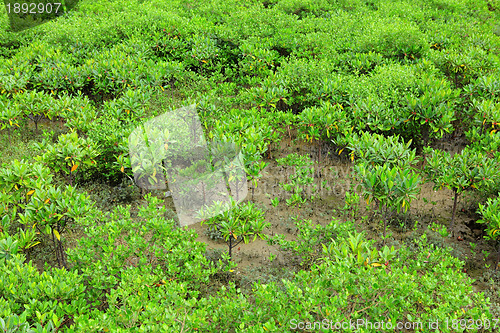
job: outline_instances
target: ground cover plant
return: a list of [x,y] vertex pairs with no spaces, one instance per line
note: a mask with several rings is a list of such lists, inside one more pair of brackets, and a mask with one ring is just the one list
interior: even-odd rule
[[[330,331],[497,332],[500,313],[499,267],[500,114],[500,3],[496,0],[369,0],[265,0],[237,1],[81,0],[57,18],[24,30],[12,26],[4,6],[0,10],[0,331],[9,332],[325,332]],[[195,212],[202,222],[181,227],[171,191],[165,174],[172,166],[164,163],[186,139],[180,135],[184,122],[166,132],[154,127],[149,120],[188,105],[196,109],[204,133],[189,133],[206,139],[212,158],[178,169],[180,176],[208,179],[219,169],[234,200],[226,207],[219,201]],[[202,144],[176,157],[182,162],[197,160]],[[131,153],[129,146],[144,139],[151,144]],[[184,200],[195,194],[190,187],[178,193]],[[219,157],[228,150],[239,163]],[[248,186],[247,197],[239,197],[244,185]],[[145,183],[159,185],[147,190]]]

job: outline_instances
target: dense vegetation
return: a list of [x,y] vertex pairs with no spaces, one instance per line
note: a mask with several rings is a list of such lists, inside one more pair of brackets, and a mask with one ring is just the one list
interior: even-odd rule
[[[399,321],[409,333],[437,331],[428,322],[439,322],[439,332],[493,332],[499,330],[500,294],[496,255],[500,256],[500,5],[499,0],[204,0],[96,0],[82,0],[70,11],[47,23],[15,33],[3,8],[0,17],[0,303],[0,330],[7,332],[247,332],[332,331],[335,323],[364,322],[391,324],[394,332]],[[138,190],[129,156],[129,134],[142,123],[168,111],[194,103],[207,138],[211,143],[232,142],[240,147],[250,190],[244,202],[202,222],[211,238],[220,240],[228,251],[214,255],[193,228],[179,227],[176,213],[163,192]],[[334,161],[350,166],[341,205],[330,211],[326,224],[309,217],[327,187],[325,166]],[[233,253],[259,237],[288,259],[277,264],[272,253],[262,274],[240,272]],[[445,218],[424,220],[429,208],[415,207],[415,202],[434,200],[419,196],[425,184],[444,194],[452,206]],[[466,197],[470,216],[479,227],[482,257],[475,242],[464,242],[468,256],[456,249],[466,237],[459,204]],[[293,169],[268,197],[259,194],[270,168]],[[283,211],[294,226],[291,234],[275,234],[266,220]],[[467,268],[475,261],[484,283],[479,291]],[[447,150],[438,146],[459,137],[465,147]],[[370,332],[382,330],[362,324],[356,329],[347,325],[346,332]],[[372,230],[367,227],[372,220],[381,225]],[[399,230],[404,230],[405,238],[394,239]]]

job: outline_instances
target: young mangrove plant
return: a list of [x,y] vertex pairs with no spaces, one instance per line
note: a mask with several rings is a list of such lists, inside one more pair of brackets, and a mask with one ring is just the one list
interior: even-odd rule
[[467,191],[476,191],[484,193],[491,191],[491,186],[495,184],[495,180],[499,173],[498,162],[490,158],[485,154],[480,151],[471,149],[467,147],[460,153],[453,156],[446,152],[427,147],[423,149],[426,156],[424,171],[428,180],[434,182],[434,189],[440,189],[445,187],[453,191],[453,204],[452,215],[450,225],[450,232],[454,234],[454,224],[458,199],[461,194]]
[[[290,206],[299,205],[306,202],[308,198],[314,199],[317,187],[314,181],[314,162],[307,156],[293,153],[284,158],[277,159],[278,165],[292,166],[296,171],[289,176],[289,183],[280,183],[280,186],[286,191],[292,193],[290,198],[286,200],[287,204]],[[311,193],[306,193],[308,191]]]
[[[489,198],[485,204],[479,204],[478,212],[483,217],[476,222],[486,224],[486,234],[485,239],[490,240],[495,242],[497,247],[497,263],[500,262],[500,248],[499,244],[500,240],[500,193],[495,199]],[[498,264],[495,266],[498,267]]]
[[44,154],[35,158],[38,161],[42,162],[55,172],[60,172],[72,186],[78,167],[83,164],[89,167],[95,165],[95,161],[94,159],[98,154],[96,145],[92,140],[79,137],[75,131],[69,133],[60,135],[57,143],[53,145],[44,140],[40,143],[34,143],[35,147],[41,150],[45,150]]
[[372,166],[366,163],[361,163],[355,166],[355,177],[360,183],[357,189],[361,188],[363,197],[369,205],[374,199],[378,204],[378,210],[383,213],[384,228],[383,237],[385,243],[387,223],[389,215],[396,209],[398,213],[402,211],[407,211],[412,200],[416,198],[420,190],[421,179],[420,175],[409,169],[402,169],[398,166],[391,167],[386,164]]
[[[257,238],[266,239],[263,232],[265,228],[270,227],[270,223],[265,222],[264,213],[262,210],[256,208],[254,203],[248,202],[238,205],[232,198],[229,203],[224,203],[219,201],[210,206],[200,210],[197,217],[204,220],[200,223],[207,225],[210,231],[220,232],[228,247],[229,258],[232,260],[232,250],[243,241],[246,245],[250,240],[254,242]],[[208,216],[214,216],[210,218],[204,219]]]

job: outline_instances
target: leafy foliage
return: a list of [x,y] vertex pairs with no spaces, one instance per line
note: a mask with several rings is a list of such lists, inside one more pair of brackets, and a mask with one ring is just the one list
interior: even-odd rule
[[210,231],[218,231],[228,246],[228,251],[229,257],[231,260],[232,249],[242,242],[246,244],[251,240],[254,241],[258,238],[264,239],[264,229],[271,225],[265,221],[264,214],[261,210],[256,208],[254,203],[248,202],[238,206],[235,200],[231,200],[227,206],[218,201],[211,206],[207,207],[199,212],[200,219],[208,215],[213,217],[203,221],[201,225],[206,224]]
[[[71,185],[97,180],[118,184],[133,173],[128,138],[134,128],[174,106],[196,104],[207,138],[213,146],[235,143],[241,150],[240,158],[255,190],[271,160],[297,137],[307,147],[316,142],[320,164],[322,150],[333,142],[340,153],[347,147],[355,163],[362,196],[379,205],[386,225],[392,211],[406,211],[419,190],[421,174],[414,169],[421,149],[467,131],[468,148],[452,156],[438,150],[425,150],[424,172],[427,179],[455,191],[455,198],[467,191],[487,196],[500,190],[498,171],[499,145],[499,76],[498,1],[274,0],[244,2],[235,0],[194,1],[81,1],[72,13],[20,33],[9,31],[7,15],[0,15],[0,129],[5,135],[37,140],[40,133],[29,131],[28,124],[59,129],[60,136],[32,147],[41,151],[37,161],[9,161],[0,170],[0,330],[14,332],[256,331],[292,331],[294,321],[346,320],[447,322],[491,319],[490,300],[474,292],[462,262],[447,249],[430,246],[424,236],[411,239],[404,245],[376,247],[349,222],[318,225],[311,220],[296,219],[298,230],[296,241],[279,236],[269,241],[298,258],[297,273],[290,270],[287,278],[269,283],[257,282],[246,292],[226,255],[214,263],[206,258],[204,245],[195,241],[195,231],[178,228],[156,198],[146,196],[146,207],[113,207],[108,215],[94,208],[89,198]],[[264,236],[265,213],[248,202],[207,221],[229,241],[229,250],[238,242]],[[298,203],[306,199],[304,188],[313,184],[315,170],[309,160],[291,156],[283,161],[298,166],[286,185]],[[481,215],[490,238],[497,238],[495,199],[479,202]],[[50,251],[55,251],[63,270],[49,266]],[[351,191],[346,202],[356,210],[358,195]],[[174,145],[154,147],[175,155]],[[465,327],[441,327],[443,331],[464,332]],[[202,171],[199,164],[183,172]]]
[[488,193],[491,191],[499,172],[498,161],[490,158],[484,153],[471,148],[466,147],[460,154],[456,154],[452,157],[449,153],[439,150],[429,149],[425,149],[426,157],[426,161],[424,169],[428,180],[433,181],[435,189],[445,187],[454,191],[454,202],[450,227],[453,231],[456,203],[459,195],[466,191],[476,191],[484,193]]
[[77,170],[80,165],[90,167],[96,163],[94,159],[97,155],[97,145],[91,140],[79,137],[75,131],[67,134],[63,134],[59,136],[58,141],[55,146],[44,140],[39,144],[35,144],[35,147],[41,150],[45,148],[46,150],[44,154],[36,158],[36,160],[42,162],[56,173],[62,173],[71,183]]
[[403,169],[414,167],[418,160],[415,149],[410,149],[411,141],[404,143],[399,142],[399,136],[385,137],[378,134],[371,134],[367,132],[364,132],[359,135],[355,132],[347,138],[348,145],[347,147],[351,152],[351,160],[358,159],[371,165],[376,165],[381,166],[385,164],[389,166],[397,166]]
[[280,185],[286,192],[293,192],[290,198],[286,200],[287,204],[292,206],[295,205],[299,205],[305,203],[308,197],[314,199],[317,185],[314,182],[314,162],[307,156],[293,153],[281,159],[277,159],[278,165],[286,166],[290,166],[294,168],[294,172],[289,175],[289,183],[280,183]]
[[497,234],[500,232],[500,199],[497,197],[493,199],[489,198],[485,205],[479,203],[479,207],[478,211],[482,216],[478,223],[486,224],[486,230],[487,234],[486,239],[498,241],[500,235]]

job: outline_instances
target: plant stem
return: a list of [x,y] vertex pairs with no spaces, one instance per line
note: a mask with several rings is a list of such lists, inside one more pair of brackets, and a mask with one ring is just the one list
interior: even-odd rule
[[25,264],[29,263],[31,255],[31,248],[29,248],[26,252],[26,257]]
[[387,205],[385,208],[384,220],[384,224],[383,239],[383,245],[385,245],[386,234],[387,220]]
[[452,218],[450,226],[450,230],[453,236],[454,232],[454,221],[456,209],[458,196],[458,193],[456,188],[453,189],[454,195],[454,201],[452,214]]
[[58,240],[60,254],[61,258],[62,266],[66,269],[67,269],[67,265],[66,261],[65,254],[63,247],[62,241],[60,240]]

